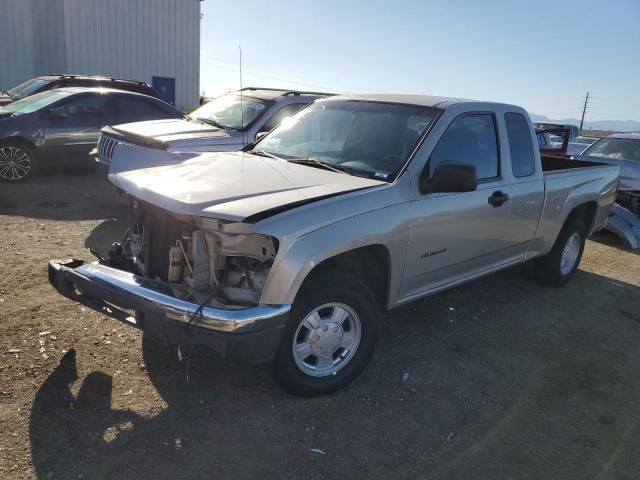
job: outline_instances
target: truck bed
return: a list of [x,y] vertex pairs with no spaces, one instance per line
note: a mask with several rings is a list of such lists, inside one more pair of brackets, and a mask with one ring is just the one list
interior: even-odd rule
[[598,162],[573,160],[555,156],[541,155],[541,161],[543,173],[545,174],[576,169],[599,167],[608,166],[607,164]]

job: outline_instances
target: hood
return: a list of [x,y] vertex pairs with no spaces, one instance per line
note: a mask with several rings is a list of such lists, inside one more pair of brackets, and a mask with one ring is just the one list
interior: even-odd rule
[[572,158],[579,160],[584,160],[620,166],[620,170],[619,185],[618,190],[625,190],[640,191],[640,162],[632,160],[619,159],[601,156],[577,155]]
[[109,180],[116,186],[135,197],[169,211],[179,214],[207,217],[233,221],[241,221],[253,215],[297,205],[347,192],[386,184],[386,182],[358,177],[242,152],[205,153],[178,165],[163,166],[109,174]]
[[183,145],[205,145],[210,144],[215,145],[224,144],[239,143],[242,138],[242,133],[237,131],[220,129],[200,122],[183,119],[166,119],[131,123],[116,126],[112,128],[125,136],[129,134],[136,137],[145,137],[154,139],[162,142],[170,147],[178,144]]

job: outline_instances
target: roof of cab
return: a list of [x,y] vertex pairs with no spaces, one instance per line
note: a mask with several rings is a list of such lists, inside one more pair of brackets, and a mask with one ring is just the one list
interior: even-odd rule
[[241,90],[232,93],[239,94],[241,91],[243,95],[245,95],[264,100],[273,100],[279,97],[286,96],[307,96],[316,98],[330,96],[335,94],[329,93],[305,91],[299,90],[252,87],[246,87]]
[[332,97],[323,101],[344,100],[354,100],[404,104],[439,108],[445,109],[455,104],[466,103],[481,103],[486,104],[516,106],[494,102],[486,102],[475,100],[450,97],[422,95],[383,94],[360,94],[356,95],[341,95]]

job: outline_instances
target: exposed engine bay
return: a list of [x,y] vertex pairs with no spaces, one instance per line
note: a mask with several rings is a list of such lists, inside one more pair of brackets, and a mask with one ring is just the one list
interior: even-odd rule
[[130,199],[133,223],[120,241],[113,244],[106,258],[100,260],[107,265],[134,273],[150,280],[178,298],[192,301],[196,303],[229,308],[256,306],[258,302],[277,251],[278,244],[276,238],[247,232],[245,224],[232,223],[206,218],[195,218],[177,215],[141,201]]

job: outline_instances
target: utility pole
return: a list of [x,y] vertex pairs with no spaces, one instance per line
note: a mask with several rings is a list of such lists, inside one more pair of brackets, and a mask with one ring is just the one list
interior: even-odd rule
[[584,119],[589,98],[589,92],[587,92],[585,99],[582,115],[580,125],[580,130],[584,129],[583,128]]

